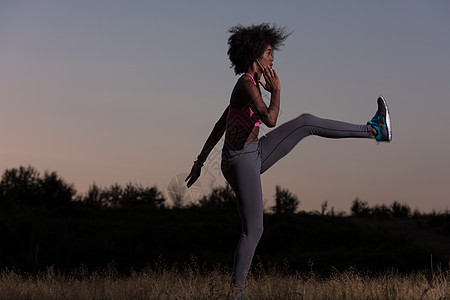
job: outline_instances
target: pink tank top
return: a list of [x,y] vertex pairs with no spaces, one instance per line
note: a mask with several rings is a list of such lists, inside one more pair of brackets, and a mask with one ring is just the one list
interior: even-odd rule
[[[260,127],[261,123],[263,122],[259,119],[255,121],[255,117],[251,117],[255,114],[254,113],[250,107],[237,108],[233,107],[230,105],[226,120],[227,124],[235,124],[247,126],[253,126]],[[248,73],[244,74],[247,75],[251,77],[256,87],[258,85],[257,84],[252,75]]]

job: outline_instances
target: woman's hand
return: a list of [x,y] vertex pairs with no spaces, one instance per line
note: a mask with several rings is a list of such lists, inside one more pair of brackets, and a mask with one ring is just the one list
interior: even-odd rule
[[190,188],[195,181],[200,177],[201,171],[202,166],[194,163],[190,173],[185,180],[185,183],[187,180],[187,187]]
[[280,81],[274,69],[270,67],[264,67],[263,70],[263,74],[265,81],[265,83],[260,80],[259,82],[260,82],[264,89],[271,93],[278,91],[282,88],[281,87]]

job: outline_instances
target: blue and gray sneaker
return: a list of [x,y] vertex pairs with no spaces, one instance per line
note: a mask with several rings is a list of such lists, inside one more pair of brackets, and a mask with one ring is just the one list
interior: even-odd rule
[[377,101],[378,109],[374,117],[367,124],[372,126],[377,132],[376,139],[379,142],[390,142],[392,139],[392,131],[391,122],[390,118],[389,111],[386,101],[381,95]]

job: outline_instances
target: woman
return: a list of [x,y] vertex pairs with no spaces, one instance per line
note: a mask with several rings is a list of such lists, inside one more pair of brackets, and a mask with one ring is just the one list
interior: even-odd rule
[[[275,70],[272,68],[274,59],[272,53],[280,48],[288,36],[285,29],[265,24],[246,27],[240,25],[230,28],[229,46],[228,55],[236,75],[243,74],[238,80],[232,92],[230,102],[213,129],[186,179],[188,188],[199,178],[202,167],[212,149],[225,133],[225,140],[222,152],[222,173],[236,194],[238,211],[242,221],[242,234],[236,249],[232,283],[233,288],[238,292],[242,290],[249,270],[255,249],[263,232],[263,207],[260,175],[293,149],[298,142],[309,135],[316,135],[327,138],[363,138],[389,142],[392,136],[389,114],[386,102],[382,97],[378,98],[378,110],[373,119],[365,125],[356,125],[333,120],[321,119],[309,114],[303,114],[273,130],[258,140],[260,125],[264,124],[269,127],[276,127],[280,104],[280,81]],[[258,83],[271,94],[270,106],[266,106],[262,98]],[[266,82],[259,81],[263,75]]]

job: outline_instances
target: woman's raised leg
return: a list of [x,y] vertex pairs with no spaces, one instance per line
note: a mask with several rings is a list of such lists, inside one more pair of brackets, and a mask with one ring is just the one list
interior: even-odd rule
[[260,139],[260,147],[262,163],[261,168],[261,175],[276,162],[290,152],[295,146],[299,142],[304,138],[311,135],[315,135],[327,138],[337,139],[342,138],[373,138],[372,126],[368,125],[359,125],[333,120],[319,118],[310,114],[303,114],[298,117],[288,122],[281,125]]

